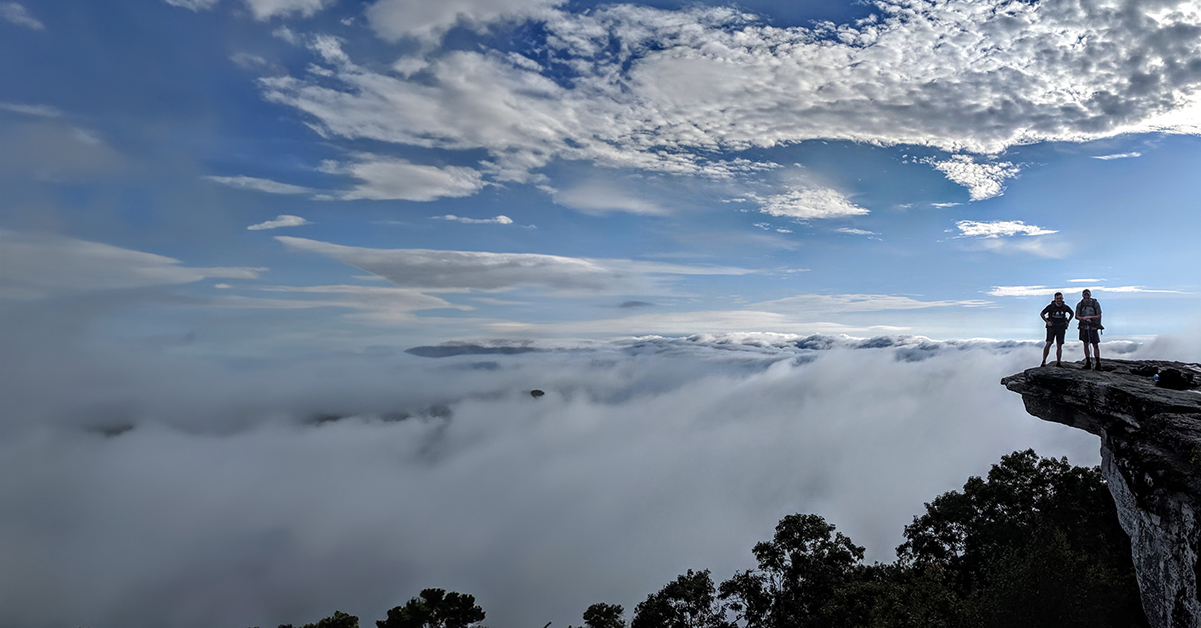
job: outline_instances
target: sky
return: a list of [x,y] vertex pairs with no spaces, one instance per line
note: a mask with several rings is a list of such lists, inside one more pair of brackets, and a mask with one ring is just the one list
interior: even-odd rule
[[921,504],[1019,447],[1095,465],[1096,439],[1035,422],[996,380],[1037,361],[1044,331],[1036,315],[1059,289],[1073,305],[1088,287],[1105,310],[1104,354],[1196,361],[1201,335],[1201,290],[1197,278],[1201,153],[1201,3],[1170,0],[937,0],[594,3],[570,0],[0,0],[0,468],[0,546],[22,566],[0,574],[0,602],[21,626],[237,626],[312,622],[338,608],[377,617],[427,586],[458,587],[482,599],[493,626],[573,622],[590,602],[634,603],[686,568],[712,568],[719,579],[750,566],[749,547],[792,511],[822,513],[884,561]]

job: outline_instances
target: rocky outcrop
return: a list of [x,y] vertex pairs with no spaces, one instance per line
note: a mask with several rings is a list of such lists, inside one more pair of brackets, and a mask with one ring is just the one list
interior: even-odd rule
[[1027,411],[1040,418],[1085,430],[1101,437],[1102,471],[1116,504],[1121,525],[1131,538],[1133,559],[1144,609],[1153,628],[1195,628],[1201,626],[1201,602],[1198,598],[1198,583],[1201,579],[1201,442],[1201,392],[1189,382],[1178,391],[1158,384],[1153,374],[1172,368],[1201,382],[1201,367],[1173,362],[1106,360],[1104,371],[1082,370],[1078,364],[1036,368],[1002,379],[1003,386],[1022,395]]

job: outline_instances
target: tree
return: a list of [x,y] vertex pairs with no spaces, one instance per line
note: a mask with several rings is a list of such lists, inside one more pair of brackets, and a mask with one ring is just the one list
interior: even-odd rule
[[403,606],[395,607],[387,612],[387,618],[376,622],[378,628],[465,628],[476,625],[486,617],[482,608],[476,605],[474,596],[455,592],[447,593],[444,589],[423,589],[419,596],[411,599]]
[[729,624],[724,619],[724,608],[717,603],[714,585],[708,570],[697,572],[690,570],[685,574],[679,576],[656,593],[649,595],[647,599],[637,605],[630,627],[635,628],[728,628]]
[[587,610],[583,613],[584,628],[626,628],[626,624],[622,617],[625,609],[620,605],[615,605],[604,603],[597,603],[589,606]]
[[793,514],[779,521],[772,540],[759,543],[752,549],[760,567],[739,573],[721,585],[719,598],[729,601],[729,607],[748,628],[799,628],[829,624],[822,617],[822,607],[834,597],[835,592],[851,581],[864,555],[864,548],[857,546],[818,515]]
[[[358,617],[339,611],[335,611],[333,615],[320,620],[316,623],[306,624],[300,628],[359,628]],[[293,628],[291,624],[279,625],[279,628]]]
[[1146,625],[1134,578],[1129,539],[1118,524],[1116,510],[1098,468],[1072,467],[1066,459],[1040,458],[1032,449],[1007,455],[991,468],[986,479],[971,476],[961,492],[949,491],[926,505],[927,511],[905,528],[906,541],[897,549],[899,565],[914,568],[939,567],[948,575],[947,582],[959,597],[976,608],[975,613],[985,625],[1062,626],[1078,625],[1127,627]]

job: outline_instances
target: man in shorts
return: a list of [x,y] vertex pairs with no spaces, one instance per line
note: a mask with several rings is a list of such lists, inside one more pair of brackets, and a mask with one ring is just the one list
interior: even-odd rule
[[1046,366],[1046,362],[1052,342],[1056,342],[1056,367],[1061,366],[1062,349],[1066,330],[1073,316],[1073,310],[1065,304],[1062,292],[1055,292],[1053,302],[1041,310],[1040,317],[1044,322],[1046,327],[1046,343],[1044,347],[1041,366]]
[[[1079,338],[1082,342],[1085,358],[1084,369],[1090,369],[1101,370],[1101,363],[1099,353],[1099,338],[1100,330],[1105,328],[1101,325],[1102,311],[1098,301],[1092,298],[1090,290],[1086,289],[1082,291],[1082,298],[1075,308],[1075,316],[1078,321],[1079,333]],[[1092,357],[1095,358],[1095,364],[1090,358],[1090,343],[1092,350]]]

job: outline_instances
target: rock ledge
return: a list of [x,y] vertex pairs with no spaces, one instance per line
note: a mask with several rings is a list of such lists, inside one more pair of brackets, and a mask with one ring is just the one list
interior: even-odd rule
[[1143,604],[1150,625],[1156,628],[1195,628],[1201,625],[1201,606],[1197,586],[1201,578],[1201,516],[1201,389],[1174,390],[1157,386],[1153,377],[1136,373],[1172,368],[1194,375],[1194,380],[1201,381],[1201,367],[1175,362],[1106,360],[1104,371],[1081,370],[1078,363],[1034,368],[1001,380],[1008,389],[1021,394],[1027,411],[1036,417],[1085,430],[1101,437],[1102,471],[1117,506],[1121,525],[1131,538],[1133,557]]

